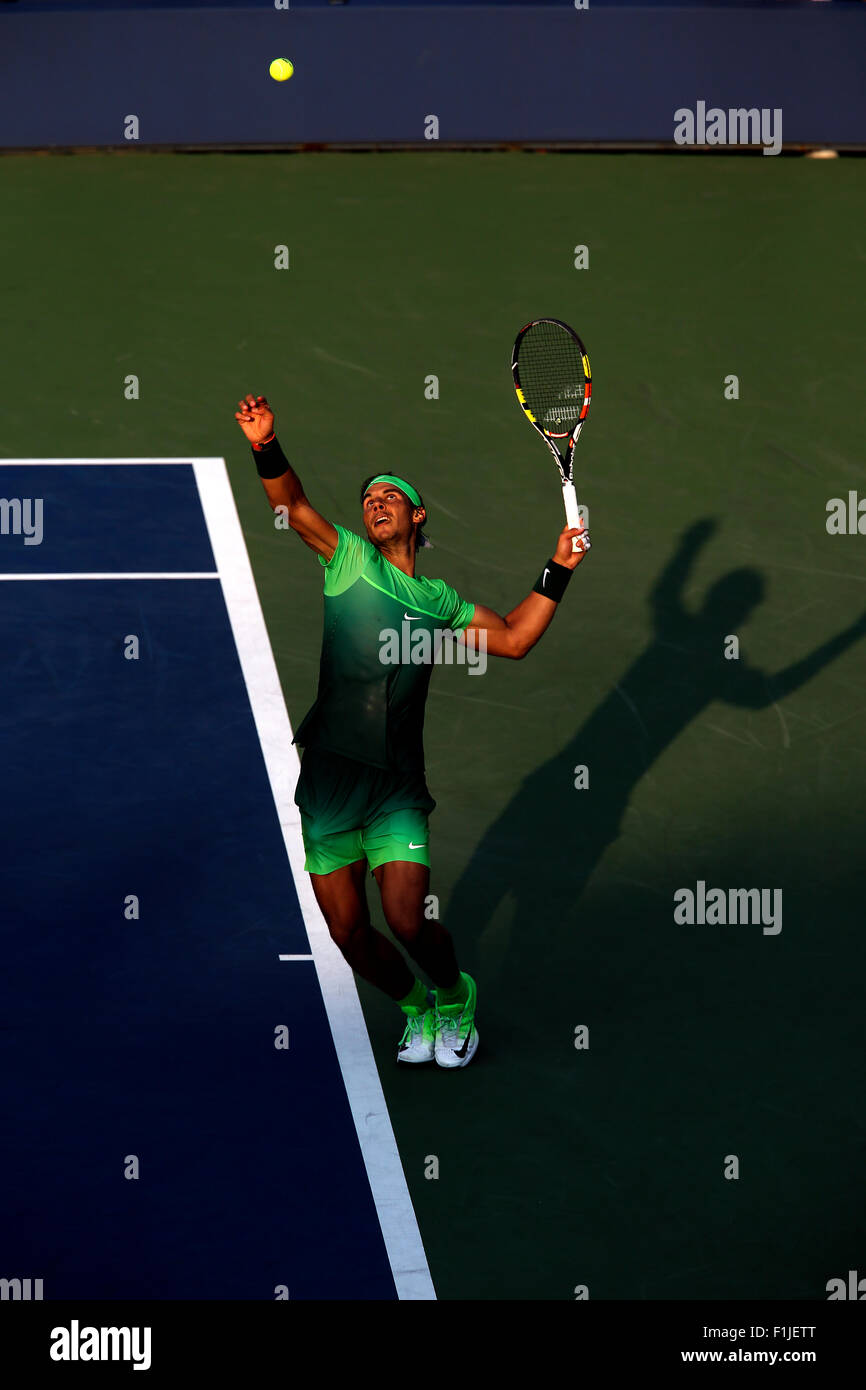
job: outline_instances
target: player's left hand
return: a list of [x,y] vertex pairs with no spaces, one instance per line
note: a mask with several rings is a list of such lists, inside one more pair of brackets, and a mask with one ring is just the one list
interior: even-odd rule
[[235,413],[235,417],[244,433],[251,444],[258,443],[270,436],[274,429],[274,413],[264,395],[255,396],[251,393],[247,393],[246,397],[238,401],[238,409]]
[[[567,568],[573,570],[580,562],[591,547],[589,533],[585,526],[577,528],[566,527],[561,531],[554,556],[555,561]],[[575,537],[579,540],[579,547],[574,550],[573,541]]]

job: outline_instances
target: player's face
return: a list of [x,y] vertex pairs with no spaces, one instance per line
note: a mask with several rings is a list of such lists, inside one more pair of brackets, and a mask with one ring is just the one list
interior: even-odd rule
[[388,542],[407,542],[414,529],[416,509],[402,491],[388,483],[378,483],[371,486],[364,499],[363,506],[363,517],[368,536],[375,546]]

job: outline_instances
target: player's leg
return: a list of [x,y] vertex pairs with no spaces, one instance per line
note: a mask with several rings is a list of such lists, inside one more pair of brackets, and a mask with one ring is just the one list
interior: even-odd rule
[[[387,859],[374,869],[381,894],[384,913],[389,926],[399,941],[436,984],[433,1054],[437,1063],[445,1068],[458,1068],[469,1064],[477,1051],[479,1040],[475,1019],[477,992],[474,978],[458,969],[452,937],[442,924],[424,916],[429,884],[429,865],[397,859]],[[378,854],[389,853],[380,843]],[[399,853],[401,848],[397,843],[390,852]]]
[[415,986],[414,974],[392,942],[371,926],[366,894],[366,864],[360,827],[366,811],[365,767],[315,748],[305,750],[295,797],[301,813],[303,839],[306,853],[305,866],[330,934],[348,963],[357,973],[395,999],[402,1000]]
[[435,1056],[436,1014],[426,986],[417,978],[393,943],[371,925],[366,897],[367,860],[361,859],[323,874],[310,873],[314,892],[333,939],[354,971],[386,993],[400,1005],[404,1014],[404,1027],[397,1051],[397,1062],[416,1064],[432,1062]]
[[475,1022],[477,991],[474,979],[458,968],[453,940],[445,927],[425,914],[429,885],[429,839],[426,809],[416,806],[384,810],[363,832],[364,849],[379,887],[385,916],[393,935],[436,984],[433,1053],[439,1066],[453,1068],[466,1066],[477,1050],[479,1038]]
[[311,873],[310,878],[316,898],[332,938],[349,964],[355,972],[397,1001],[401,1001],[411,993],[416,982],[412,972],[401,954],[383,934],[375,930],[371,924],[365,886],[367,866],[364,858],[325,873]]
[[417,978],[393,942],[372,927],[366,898],[366,860],[361,827],[368,812],[370,791],[381,774],[375,769],[314,749],[305,751],[295,799],[301,811],[303,837],[306,853],[305,868],[310,874],[313,889],[331,935],[349,964],[357,973],[392,997],[404,1010],[405,1026],[398,1052],[398,1061],[416,1063],[434,1060],[434,1013],[426,986]]
[[429,894],[430,871],[428,864],[398,860],[380,864],[373,871],[380,891],[384,916],[392,933],[412,958],[427,974],[434,984],[446,991],[452,990],[459,984],[460,975],[452,936],[441,923],[425,916],[426,901]]

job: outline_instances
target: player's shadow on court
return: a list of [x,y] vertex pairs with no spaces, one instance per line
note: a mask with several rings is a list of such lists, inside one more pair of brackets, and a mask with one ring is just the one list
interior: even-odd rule
[[[481,935],[505,897],[513,896],[516,908],[509,953],[511,969],[524,971],[537,956],[539,936],[550,945],[579,918],[581,893],[608,847],[618,838],[632,791],[674,739],[712,702],[721,701],[743,709],[763,710],[801,687],[866,633],[866,614],[806,656],[773,675],[749,665],[745,658],[725,659],[725,637],[738,634],[766,591],[762,574],[748,567],[731,571],[709,587],[700,610],[693,614],[684,607],[681,595],[698,554],[715,530],[717,523],[703,519],[688,529],[649,594],[654,630],[653,639],[561,751],[527,777],[506,809],[488,829],[454,889],[446,920],[460,940]],[[574,768],[588,767],[589,788],[576,791]],[[689,816],[687,803],[676,806],[676,816]]]

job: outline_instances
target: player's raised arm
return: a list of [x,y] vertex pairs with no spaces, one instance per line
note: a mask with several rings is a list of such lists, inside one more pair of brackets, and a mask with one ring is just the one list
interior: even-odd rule
[[331,559],[337,547],[338,537],[334,526],[312,507],[306,497],[300,480],[286,459],[274,432],[274,414],[265,397],[249,394],[239,402],[235,417],[252,447],[258,471],[269,502],[273,510],[284,506],[290,525],[307,545],[327,560]]
[[560,534],[554,556],[545,566],[533,589],[521,603],[504,617],[482,605],[476,603],[473,619],[465,631],[483,631],[486,650],[489,655],[520,659],[535,645],[551,622],[573,571],[587,552],[583,549],[573,550],[574,537],[584,537],[585,527],[565,527]]

